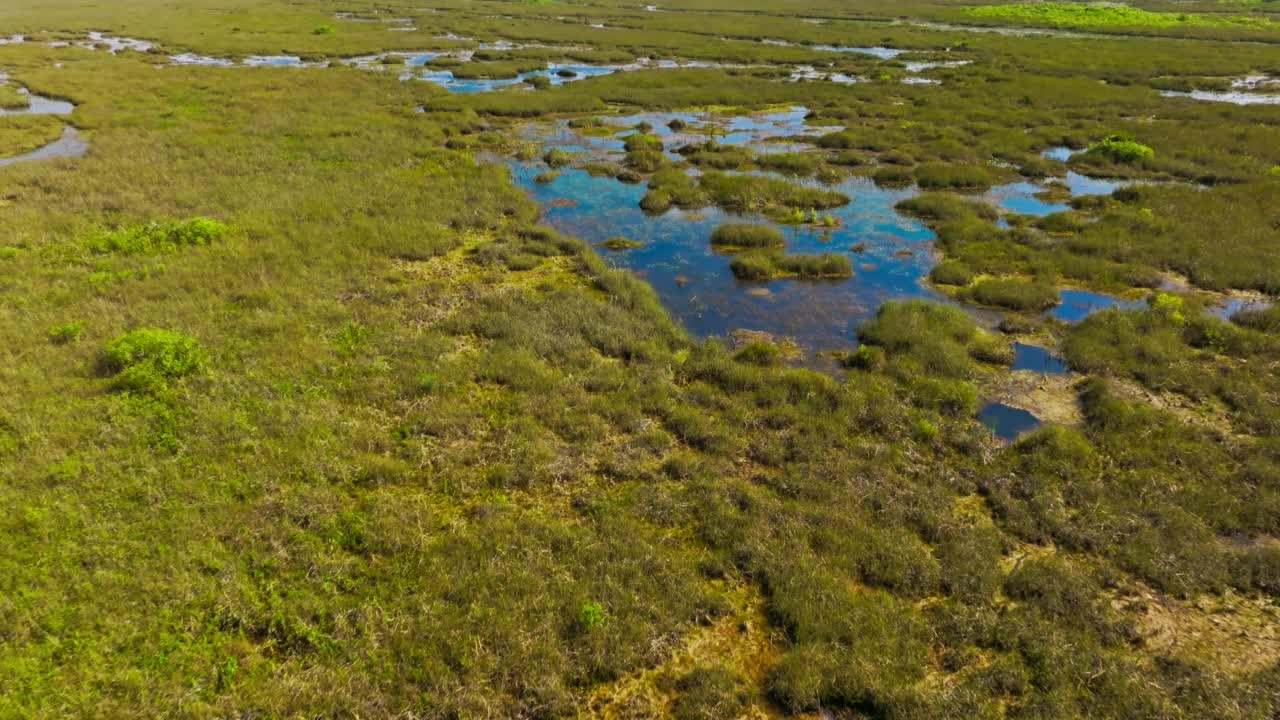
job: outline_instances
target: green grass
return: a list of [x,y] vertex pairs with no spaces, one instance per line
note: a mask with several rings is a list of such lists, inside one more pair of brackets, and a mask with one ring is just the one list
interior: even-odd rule
[[12,84],[4,84],[0,86],[0,109],[10,110],[27,108],[30,103],[30,99],[28,95],[19,91],[18,87]]
[[[0,64],[26,87],[78,102],[71,120],[91,144],[87,156],[1,168],[0,379],[0,617],[0,715],[18,717],[560,717],[587,714],[707,717],[815,711],[883,717],[1271,717],[1280,678],[1247,622],[1267,628],[1277,588],[1274,326],[1266,312],[1223,323],[1203,317],[1196,292],[1139,313],[1100,313],[1078,324],[1003,323],[1060,345],[1083,384],[1036,386],[1082,413],[1071,427],[1053,425],[998,447],[972,415],[994,393],[1008,393],[1009,339],[950,305],[889,302],[860,330],[847,375],[790,367],[775,344],[696,341],[672,322],[647,283],[605,264],[588,245],[535,224],[539,210],[484,153],[529,145],[518,123],[649,109],[806,105],[815,123],[849,128],[800,156],[870,174],[873,168],[1013,177],[1014,167],[1060,176],[1067,164],[1035,160],[1043,148],[1127,133],[1159,153],[1136,162],[1071,161],[1075,169],[1152,179],[1213,180],[1208,188],[1156,184],[1080,206],[1093,221],[1051,241],[1025,223],[996,228],[992,206],[946,191],[922,193],[899,207],[931,224],[946,259],[934,279],[977,290],[985,277],[1036,277],[996,296],[1020,298],[1063,279],[1124,290],[1173,269],[1199,287],[1273,289],[1276,128],[1265,108],[1227,108],[1158,96],[1154,77],[1232,77],[1272,63],[1273,45],[1205,40],[1032,38],[928,29],[867,19],[941,19],[950,10],[925,4],[678,0],[657,13],[619,5],[531,4],[446,3],[436,12],[357,5],[412,17],[420,32],[395,32],[308,5],[57,1],[0,6],[5,31],[67,35],[104,28],[211,55],[293,52],[310,56],[474,45],[434,34],[591,46],[600,56],[723,59],[747,67],[627,72],[553,88],[453,96],[428,84],[352,69],[163,68],[163,54],[107,53],[33,43],[0,46]],[[778,215],[837,206],[848,199],[801,181],[710,173],[695,179],[673,160],[652,170],[647,205],[710,206]],[[913,48],[975,60],[931,88],[899,84],[879,60],[755,42],[761,38]],[[856,84],[778,82],[800,61],[891,80]],[[711,170],[759,164],[749,152],[704,145],[680,156]],[[746,254],[773,272],[811,273],[842,258]],[[544,62],[568,49],[487,53],[481,63]],[[1139,596],[1159,612],[1167,646],[1144,638]],[[1203,37],[1264,38],[1263,28],[1198,28]],[[190,218],[217,218],[225,233],[185,233]],[[787,156],[776,167],[804,170],[808,161]],[[778,282],[776,295],[815,287]]]
[[1042,281],[1011,278],[983,278],[966,291],[966,296],[980,304],[1024,312],[1034,312],[1047,309],[1057,304],[1059,300],[1058,292],[1052,285]]
[[929,190],[944,189],[981,190],[989,188],[994,182],[992,174],[983,167],[968,165],[952,165],[941,163],[925,163],[915,168],[914,174],[915,180],[922,189]]
[[834,279],[851,277],[853,273],[852,263],[847,256],[835,253],[807,254],[750,253],[736,256],[729,266],[736,278],[744,280],[766,280],[775,278],[790,277],[813,279],[827,278]]
[[785,244],[785,237],[781,230],[771,225],[752,223],[727,223],[719,226],[713,231],[710,240],[712,246],[727,248],[753,248],[780,247]]
[[0,117],[0,157],[9,157],[31,151],[55,141],[63,133],[64,123],[58,118],[45,115],[17,115],[19,116]]
[[1275,23],[1263,16],[1216,13],[1155,12],[1122,4],[1105,4],[1077,2],[1041,2],[978,6],[965,9],[968,15],[977,18],[1011,20],[1026,23],[1085,27],[1098,26],[1121,27],[1131,26],[1144,27],[1240,27],[1272,29]]

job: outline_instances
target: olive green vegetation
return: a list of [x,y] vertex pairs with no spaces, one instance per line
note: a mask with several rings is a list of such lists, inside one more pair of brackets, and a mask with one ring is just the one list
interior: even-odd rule
[[1217,13],[1155,12],[1122,4],[1099,4],[1075,2],[1040,2],[990,5],[969,8],[967,12],[975,18],[1009,19],[1027,21],[1038,24],[1077,26],[1110,26],[1165,27],[1202,26],[1253,27],[1266,30],[1274,28],[1274,21],[1264,16]]
[[701,207],[713,205],[736,212],[755,212],[786,219],[794,210],[827,209],[847,204],[850,198],[839,192],[798,184],[779,177],[760,175],[738,175],[715,171],[709,171],[693,178],[675,167],[666,172],[656,171],[649,181],[650,190],[642,201],[642,207],[651,210],[664,210],[672,205],[684,207]]
[[770,225],[755,223],[727,223],[719,226],[713,231],[710,240],[712,246],[727,248],[751,248],[780,247],[785,244],[785,237],[780,229]]
[[645,243],[622,236],[615,236],[607,239],[597,244],[610,250],[617,251],[632,249],[642,247]]
[[20,92],[19,88],[11,84],[0,84],[0,109],[13,110],[27,108],[30,102],[30,98],[27,94]]
[[[1225,405],[1230,423],[1240,432],[1266,437],[1280,433],[1280,411],[1266,399],[1279,390],[1273,367],[1280,342],[1271,325],[1243,316],[1240,323],[1233,323],[1184,307],[1182,298],[1160,293],[1145,311],[1113,311],[1089,317],[1070,332],[1063,346],[1072,365],[1095,374],[1132,378],[1154,392],[1170,392],[1198,400],[1211,398]],[[1273,310],[1254,313],[1253,318],[1276,314]]]
[[[643,281],[608,268],[589,246],[535,224],[538,209],[474,150],[510,147],[519,119],[689,107],[806,104],[817,126],[846,128],[774,166],[793,175],[828,164],[938,184],[899,206],[935,227],[944,256],[934,281],[985,302],[1039,308],[1060,280],[1132,291],[1176,270],[1198,288],[1276,291],[1277,124],[1266,108],[1219,107],[1158,96],[1155,78],[1239,75],[1274,62],[1266,44],[1128,37],[1114,40],[972,34],[866,21],[903,15],[930,20],[969,17],[964,7],[880,2],[673,0],[654,13],[637,6],[479,2],[341,7],[362,17],[411,17],[417,32],[343,18],[320,3],[51,3],[0,6],[0,31],[56,34],[106,28],[209,54],[292,53],[315,57],[511,40],[591,46],[603,53],[756,63],[829,63],[874,78],[863,84],[785,83],[786,67],[635,71],[549,88],[453,96],[428,84],[344,67],[298,69],[163,67],[164,55],[0,45],[0,66],[26,86],[78,102],[71,120],[91,143],[89,155],[0,168],[0,348],[0,533],[0,717],[605,717],[613,700],[639,718],[824,713],[895,718],[1270,718],[1275,712],[1280,656],[1267,638],[1280,588],[1275,310],[1253,311],[1223,323],[1205,315],[1196,292],[1159,296],[1148,310],[1100,313],[1073,327],[1042,327],[1082,376],[1064,391],[1082,417],[999,445],[972,418],[988,388],[1006,376],[1011,342],[957,308],[923,302],[887,302],[862,329],[842,377],[784,365],[778,345],[695,341],[673,324]],[[711,144],[680,155],[711,170],[694,179],[647,140],[633,140],[631,172],[650,185],[645,208],[713,205],[775,217],[839,206],[849,199],[801,180],[717,172],[762,163]],[[1018,176],[1062,176],[1067,169],[1200,184],[1151,185],[1077,202],[1076,214],[997,228],[993,206],[952,192]],[[976,61],[936,72],[942,86],[902,85],[896,64],[753,41],[766,36],[807,43],[892,44]],[[790,275],[849,260],[755,252],[735,258]],[[1066,164],[1038,156],[1050,145],[1102,146],[1123,135],[1152,153],[1086,152]],[[1258,40],[1269,31],[1227,23],[1188,29],[1141,26],[1127,31]],[[493,54],[481,63],[542,62],[537,55]]]
[[64,125],[59,118],[46,115],[16,115],[0,117],[0,158],[18,155],[35,149],[54,141],[62,134]]
[[1013,278],[982,278],[965,291],[962,296],[980,304],[1027,312],[1044,310],[1057,304],[1059,300],[1057,290],[1051,282]]
[[736,256],[731,263],[730,268],[736,278],[747,280],[764,280],[783,277],[816,278],[846,278],[853,275],[852,265],[847,256],[836,253],[806,254],[786,254],[778,252],[757,252]]

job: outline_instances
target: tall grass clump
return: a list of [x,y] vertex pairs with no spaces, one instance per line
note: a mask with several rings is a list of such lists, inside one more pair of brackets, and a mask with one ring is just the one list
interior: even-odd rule
[[813,279],[826,278],[846,278],[852,276],[852,264],[846,256],[836,253],[806,254],[790,254],[760,252],[746,254],[736,257],[729,267],[737,278],[745,280],[763,280],[781,277],[793,277]]
[[926,163],[917,167],[913,173],[916,181],[922,189],[947,189],[982,190],[991,187],[993,180],[991,173],[983,167],[975,165],[959,165],[947,163]]
[[756,223],[727,223],[719,226],[713,231],[710,241],[712,246],[723,248],[755,248],[780,247],[785,244],[785,237],[781,230],[773,226]]
[[975,284],[967,293],[967,297],[981,304],[1025,312],[1033,312],[1045,310],[1059,303],[1059,294],[1053,285],[1043,281],[1012,278],[986,278]]

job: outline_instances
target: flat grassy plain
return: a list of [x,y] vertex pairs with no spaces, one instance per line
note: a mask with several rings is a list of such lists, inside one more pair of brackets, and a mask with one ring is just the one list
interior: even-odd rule
[[[1280,117],[1274,107],[1203,103],[1159,94],[1170,77],[1237,77],[1278,69],[1269,3],[1220,5],[1250,23],[1127,26],[1124,38],[1010,35],[925,26],[984,13],[1004,26],[1039,28],[1039,15],[951,4],[680,0],[651,11],[624,3],[288,3],[266,0],[55,2],[0,7],[0,35],[31,34],[30,42],[0,45],[0,69],[34,92],[75,101],[73,115],[0,117],[0,155],[18,154],[72,125],[90,142],[88,154],[0,168],[0,717],[576,717],[1273,718],[1280,700],[1280,372],[1273,310],[1219,320],[1206,309],[1228,293],[1280,293]],[[830,177],[900,169],[931,189],[902,206],[937,231],[943,292],[1015,308],[997,328],[940,302],[887,301],[832,374],[788,365],[778,345],[696,339],[675,324],[645,281],[608,266],[589,245],[539,224],[539,209],[485,153],[518,152],[520,124],[654,109],[756,108],[805,104],[815,126],[842,125],[776,165]],[[453,95],[429,83],[351,67],[264,68],[171,66],[167,55],[186,51],[226,58],[285,53],[319,61],[387,51],[471,48],[495,39],[589,47],[612,58],[662,57],[735,66],[636,70],[550,88]],[[1062,393],[1079,418],[1000,444],[973,418],[983,396],[1008,383],[1015,339],[1059,347],[1075,372]],[[634,158],[632,171],[668,197],[763,212],[820,208],[835,192],[787,179],[710,172],[683,184],[661,154]],[[1065,177],[1068,172],[1151,181],[1109,196],[1076,198],[1071,216],[1045,220],[998,213],[979,192],[992,180]],[[1153,298],[1146,308],[1104,311],[1072,326],[1033,313],[1064,284]],[[941,85],[904,85],[905,61],[818,49],[821,44],[884,45],[972,63],[929,71]],[[754,272],[846,274],[818,256],[759,255]],[[47,45],[91,31],[149,39],[151,53]],[[858,83],[785,82],[796,63],[861,76]],[[550,62],[581,47],[482,63]],[[1063,162],[1040,154],[1059,145],[1082,151]],[[1113,151],[1131,141],[1152,153]]]

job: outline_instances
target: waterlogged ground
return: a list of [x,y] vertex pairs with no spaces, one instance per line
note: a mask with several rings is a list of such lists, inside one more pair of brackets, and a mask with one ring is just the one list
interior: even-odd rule
[[[954,302],[926,281],[936,262],[933,232],[920,221],[896,211],[896,204],[920,192],[914,187],[885,187],[857,175],[826,186],[813,179],[788,177],[791,182],[839,191],[851,199],[848,204],[830,211],[840,222],[833,228],[782,225],[788,253],[839,253],[848,257],[855,271],[850,279],[782,279],[747,281],[736,278],[729,268],[733,255],[712,249],[708,239],[716,227],[725,222],[772,222],[758,215],[734,213],[715,207],[648,213],[639,207],[647,184],[622,182],[608,175],[593,175],[580,166],[587,161],[617,161],[623,157],[625,138],[642,127],[662,140],[666,157],[679,161],[678,147],[714,138],[719,144],[745,147],[758,154],[812,150],[811,138],[841,128],[809,125],[807,108],[799,106],[769,112],[733,115],[704,112],[651,112],[602,117],[602,126],[588,130],[573,129],[565,120],[525,126],[523,136],[537,142],[539,154],[555,147],[573,154],[576,166],[549,172],[544,162],[506,159],[514,179],[543,209],[543,220],[559,230],[597,244],[619,236],[640,244],[624,249],[599,248],[609,262],[642,277],[654,288],[667,310],[697,337],[731,337],[738,331],[762,332],[797,343],[813,367],[826,366],[824,350],[849,350],[857,345],[856,329],[889,300],[915,298]],[[1038,198],[1047,188],[1042,182],[1020,181],[997,186],[979,197],[1005,212],[1038,217],[1070,208],[1066,202]],[[1065,322],[1075,322],[1108,307],[1135,308],[1146,302],[1074,288],[1061,288],[1061,302],[1044,315]],[[1040,425],[1040,420],[1026,409],[999,402],[984,404],[978,419],[1000,438],[1011,439]],[[1050,375],[1067,373],[1065,361],[1042,347],[1018,343],[1011,369]],[[1111,193],[1127,183],[1069,172],[1059,180],[1074,196]],[[965,306],[983,322],[994,325],[1002,315],[989,309]],[[1057,146],[1044,152],[1047,158],[1066,161],[1073,151]],[[674,120],[684,124],[677,131],[668,127]]]
[[[42,146],[29,151],[6,157],[0,157],[0,167],[28,161],[62,157],[79,157],[84,155],[88,148],[88,143],[72,125],[66,125],[58,138]],[[69,115],[75,110],[75,104],[66,100],[48,97],[30,92],[25,87],[16,87],[17,91],[26,98],[27,104],[21,107],[0,108],[0,117],[30,115],[49,115],[64,116]],[[8,85],[12,83],[6,74],[0,71],[0,85]]]
[[[761,331],[792,339],[810,353],[856,346],[855,330],[887,300],[910,298],[948,299],[926,281],[937,260],[933,246],[934,234],[924,223],[895,211],[895,204],[918,193],[915,187],[881,187],[868,178],[855,176],[825,187],[846,194],[852,201],[829,212],[840,220],[837,228],[778,225],[787,236],[787,253],[839,253],[848,256],[855,271],[851,278],[838,280],[778,279],[763,282],[738,280],[729,269],[732,255],[713,250],[708,239],[722,222],[771,222],[757,215],[732,213],[718,208],[674,209],[655,216],[638,206],[647,189],[645,183],[629,184],[573,166],[551,174],[541,161],[506,160],[516,182],[541,204],[545,221],[560,230],[596,244],[620,236],[642,244],[626,250],[601,250],[612,264],[632,271],[654,286],[667,309],[695,335],[727,337],[737,330]],[[746,147],[757,153],[805,151],[813,147],[803,139],[840,129],[807,124],[808,109],[799,106],[766,113],[729,115],[700,112],[653,112],[603,118],[605,131],[579,132],[563,121],[526,127],[524,135],[538,141],[539,153],[555,147],[574,154],[576,160],[619,160],[626,138],[643,122],[663,141],[667,158],[680,159],[674,148],[714,138],[719,144]],[[994,187],[984,198],[1006,212],[1040,216],[1069,208],[1065,202],[1047,202],[1036,197],[1045,187],[1027,180]],[[1106,307],[1137,307],[1141,300],[1124,300],[1095,292],[1063,288],[1062,302],[1047,315],[1070,323]],[[1125,183],[1069,173],[1064,180],[1072,195],[1110,194]],[[969,308],[988,322],[998,315],[990,311]],[[1045,155],[1066,159],[1069,149],[1050,150]],[[791,182],[820,187],[816,180],[792,177]],[[686,125],[677,132],[667,127],[675,119]]]
[[[514,177],[544,208],[544,219],[558,229],[595,243],[620,235],[645,243],[640,248],[608,253],[610,262],[633,271],[654,286],[668,310],[698,336],[727,336],[735,329],[756,330],[793,338],[809,350],[847,347],[854,342],[854,328],[873,315],[884,300],[906,297],[943,298],[921,282],[932,266],[932,232],[918,221],[899,215],[892,206],[913,192],[876,187],[868,178],[854,178],[832,187],[853,198],[849,205],[830,211],[841,219],[842,226],[828,231],[799,227],[787,228],[787,252],[800,253],[838,252],[848,254],[855,264],[855,276],[846,280],[745,282],[736,279],[728,269],[731,256],[712,251],[708,240],[714,228],[724,222],[760,219],[709,208],[688,211],[677,209],[653,217],[638,207],[646,186],[621,183],[611,177],[593,177],[584,170],[570,168],[550,183],[536,183],[533,178],[546,169],[538,163],[511,162]],[[850,250],[857,242],[867,245],[863,253]]]
[[[1280,313],[1252,311],[1280,294],[1275,218],[1280,202],[1280,128],[1263,107],[1162,97],[1163,90],[1275,94],[1272,85],[1230,82],[1275,70],[1276,33],[1169,27],[1187,39],[1028,31],[965,32],[965,5],[787,0],[721,3],[444,3],[439,7],[206,0],[0,2],[0,103],[27,114],[1,117],[0,332],[9,351],[0,398],[0,499],[6,596],[0,717],[316,717],[845,718],[1273,718],[1280,688],[1278,613]],[[739,282],[708,237],[721,221],[770,223],[797,194],[747,183],[721,199],[772,210],[767,216],[711,208],[646,215],[638,205],[657,155],[624,147],[628,132],[657,133],[676,172],[784,173],[849,196],[827,224],[779,225],[788,253],[834,253],[850,263],[848,280]],[[709,139],[750,152],[674,152]],[[540,220],[597,244],[595,253],[538,225]],[[692,202],[669,171],[658,182]],[[1265,3],[1221,9],[1264,16]]]

